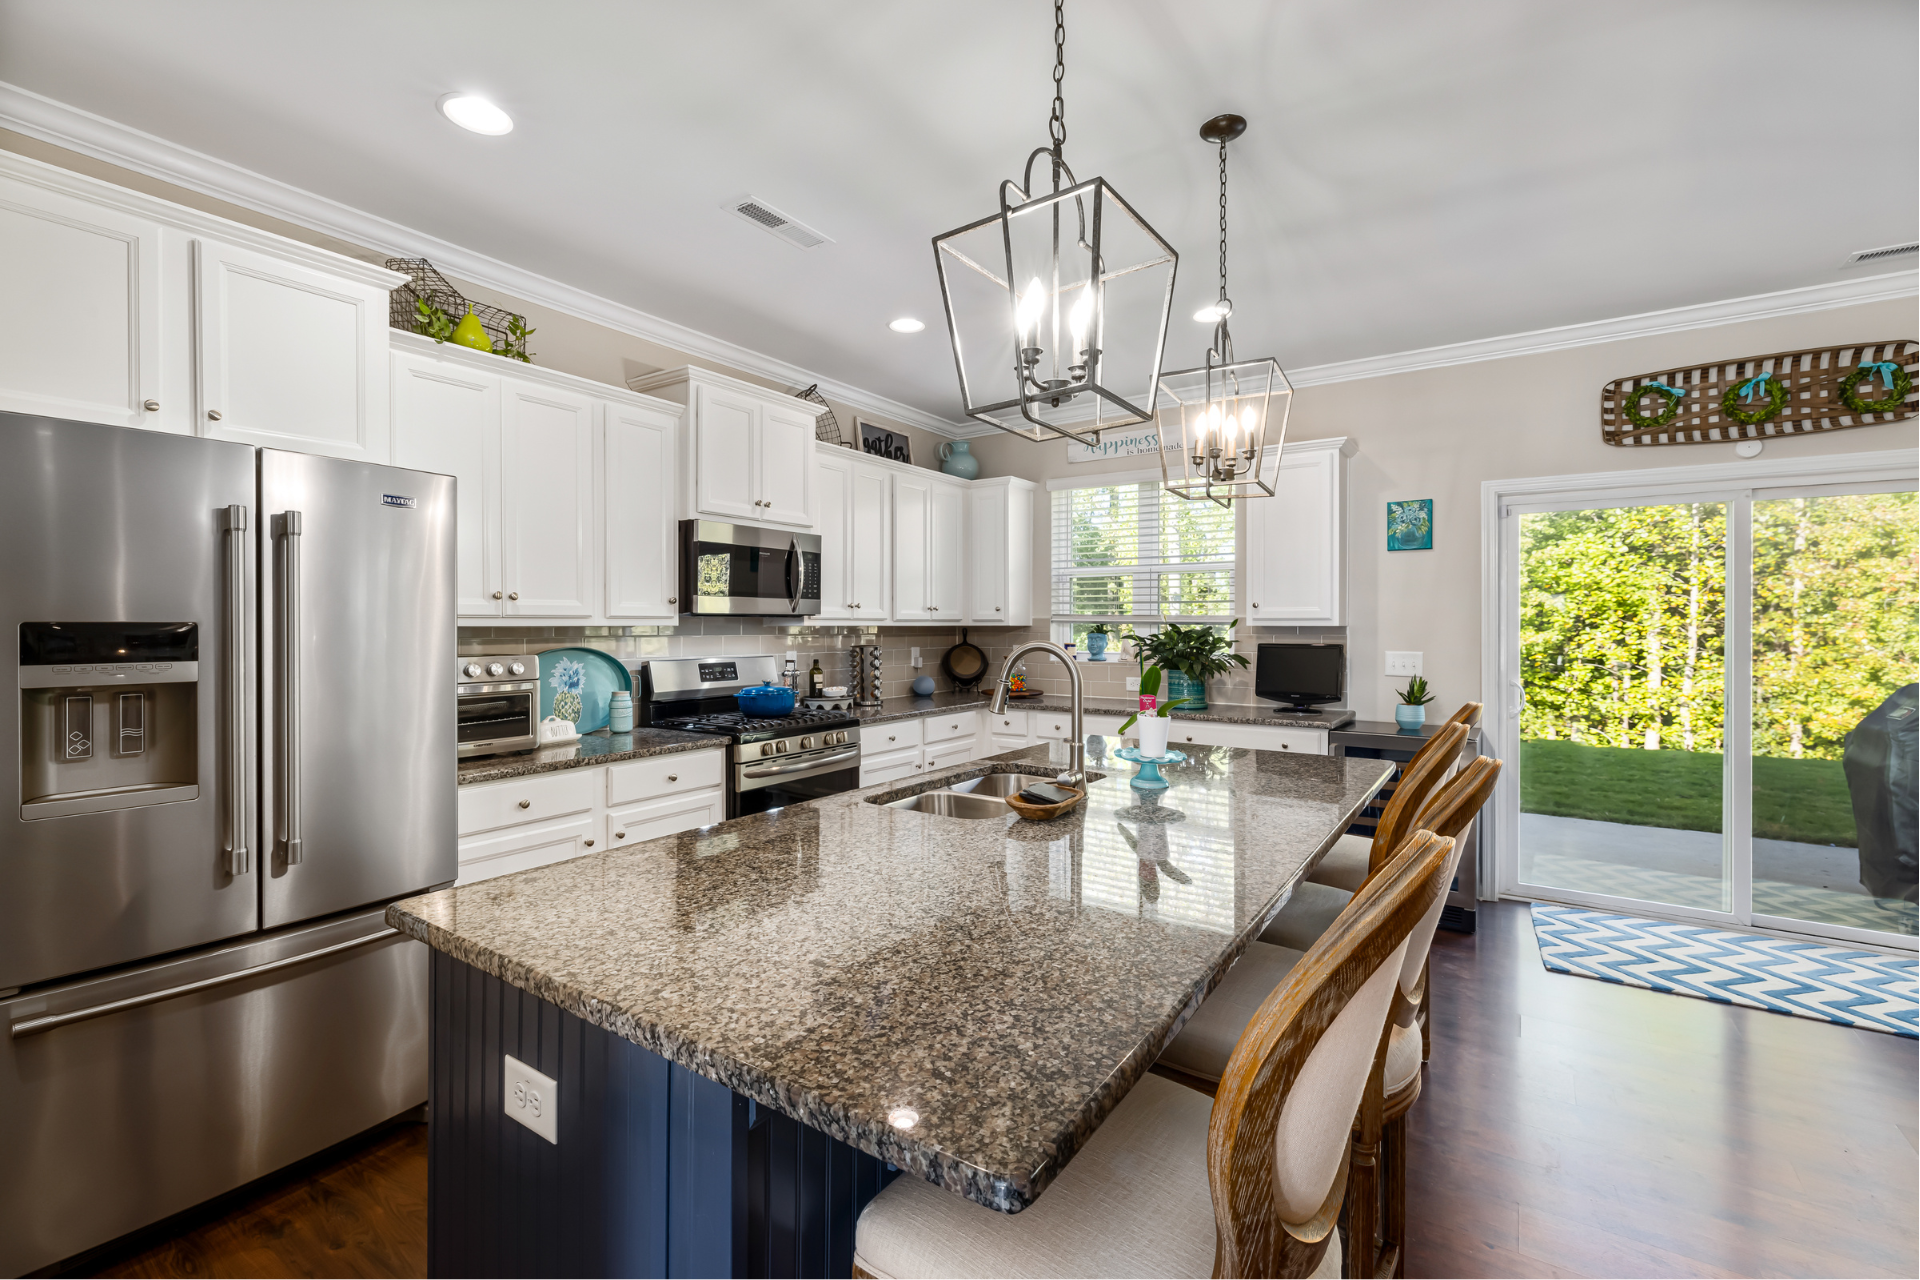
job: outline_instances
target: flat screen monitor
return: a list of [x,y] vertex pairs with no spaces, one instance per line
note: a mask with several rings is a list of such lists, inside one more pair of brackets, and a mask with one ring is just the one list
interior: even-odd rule
[[1255,674],[1256,697],[1280,701],[1292,710],[1310,710],[1317,706],[1339,702],[1344,696],[1344,644],[1264,643],[1258,646]]

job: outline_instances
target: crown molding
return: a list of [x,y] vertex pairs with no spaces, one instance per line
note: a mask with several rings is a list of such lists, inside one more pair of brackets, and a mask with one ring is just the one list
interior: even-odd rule
[[155,136],[0,81],[0,127],[321,232],[390,256],[427,257],[446,273],[525,301],[548,307],[790,388],[818,384],[821,394],[852,409],[953,438],[973,433],[964,425],[552,279]]
[[[392,256],[426,256],[455,277],[792,388],[817,383],[822,394],[842,405],[950,438],[969,439],[994,436],[997,429],[971,420],[955,421],[810,371],[748,348],[509,264],[13,85],[0,81],[0,126]],[[1920,271],[1908,270],[1620,317],[1301,368],[1287,374],[1295,388],[1380,377],[1920,295]]]
[[1920,294],[1920,270],[1907,270],[1632,315],[1302,368],[1287,374],[1295,388],[1357,380],[1599,344],[1910,297]]

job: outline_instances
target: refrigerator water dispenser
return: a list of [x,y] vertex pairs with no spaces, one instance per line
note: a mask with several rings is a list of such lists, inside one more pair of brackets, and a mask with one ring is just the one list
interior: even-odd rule
[[196,623],[132,623],[22,622],[18,679],[21,708],[20,794],[22,819],[44,819],[197,799],[199,792],[197,738],[198,635]]

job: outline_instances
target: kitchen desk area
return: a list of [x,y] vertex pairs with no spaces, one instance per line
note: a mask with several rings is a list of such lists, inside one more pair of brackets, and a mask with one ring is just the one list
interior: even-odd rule
[[1046,1189],[1392,771],[1389,762],[1219,747],[1193,749],[1154,804],[1127,784],[1134,767],[1107,754],[1118,740],[1090,737],[1088,801],[1058,820],[967,819],[887,807],[888,802],[994,770],[1050,774],[1066,760],[1061,744],[1042,744],[909,781],[888,783],[398,902],[387,920],[432,948],[430,1274],[849,1274],[857,1213],[893,1176],[924,1177],[995,1212],[1020,1213]]

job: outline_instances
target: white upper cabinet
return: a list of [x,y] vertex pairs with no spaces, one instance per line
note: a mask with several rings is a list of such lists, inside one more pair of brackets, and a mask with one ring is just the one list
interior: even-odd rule
[[664,410],[610,402],[604,406],[604,460],[600,501],[605,534],[602,552],[606,569],[606,614],[609,618],[673,620],[678,614],[678,543],[674,504],[675,442],[680,415]]
[[[0,361],[0,410],[124,426],[160,426],[161,224],[13,178],[0,176]],[[182,429],[188,424],[183,404],[174,420]]]
[[389,461],[388,348],[388,290],[208,238],[195,241],[199,433],[245,443],[371,462]]
[[816,494],[820,509],[817,531],[821,539],[821,606],[816,618],[822,621],[847,620],[853,616],[851,591],[852,569],[850,558],[852,543],[851,529],[853,456],[847,451],[822,447],[816,469]]
[[884,467],[865,460],[851,451],[821,443],[813,467],[817,477],[820,518],[817,530],[822,541],[821,608],[818,620],[881,623],[890,620],[889,591],[894,565],[893,478]]
[[683,469],[683,513],[686,517],[744,521],[811,529],[817,518],[813,492],[815,407],[785,395],[691,365],[630,380],[630,389],[689,406],[689,444]]
[[497,617],[504,611],[500,556],[500,378],[422,355],[396,351],[392,355],[391,384],[392,463],[399,466],[456,477],[457,611],[460,616]]
[[966,558],[965,517],[966,491],[960,485],[937,480],[932,489],[929,531],[929,620],[936,622],[960,622],[965,618],[966,583],[964,567]]
[[1245,576],[1240,588],[1248,622],[1254,625],[1346,625],[1346,460],[1355,450],[1348,438],[1288,442],[1282,450],[1274,496],[1239,502],[1244,512]]
[[593,401],[582,395],[551,387],[505,379],[502,388],[502,557],[506,589],[505,616],[582,617],[595,613],[593,561]]
[[892,476],[894,576],[894,621],[923,622],[930,619],[929,605],[931,586],[929,579],[929,561],[932,481],[922,476],[897,475]]
[[975,481],[967,492],[969,534],[966,540],[971,566],[971,589],[966,606],[971,622],[988,625],[1032,625],[1033,557],[1032,525],[1035,485],[1015,477]]

